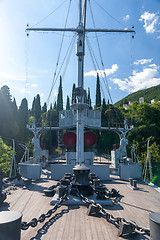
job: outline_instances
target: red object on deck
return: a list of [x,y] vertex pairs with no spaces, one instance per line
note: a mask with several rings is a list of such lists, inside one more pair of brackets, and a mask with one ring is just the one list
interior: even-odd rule
[[91,132],[85,132],[84,135],[84,145],[88,147],[94,145],[96,143],[97,139],[97,135],[95,133]]
[[62,139],[64,144],[68,147],[72,147],[76,145],[76,134],[73,132],[68,132],[63,135],[63,139]]
[[41,149],[46,150],[47,148],[47,147],[46,143],[41,143]]

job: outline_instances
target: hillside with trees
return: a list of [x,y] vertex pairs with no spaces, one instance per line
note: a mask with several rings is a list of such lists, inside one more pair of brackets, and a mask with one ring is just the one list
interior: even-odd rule
[[160,85],[158,85],[156,86],[142,90],[140,90],[131,94],[124,98],[114,104],[116,107],[123,106],[123,104],[128,104],[130,100],[132,102],[139,101],[139,98],[144,97],[144,99],[146,103],[150,103],[152,99],[155,99],[156,102],[160,101]]
[[[28,109],[28,103],[27,99],[23,98],[18,109],[16,102],[16,99],[10,95],[10,90],[8,86],[3,86],[0,90],[0,166],[4,169],[6,174],[8,174],[9,159],[11,155],[12,139],[15,139],[16,149],[16,159],[18,163],[23,155],[24,150],[20,147],[20,143],[27,144],[30,150],[30,154],[32,155],[33,145],[31,144],[32,134],[27,128],[27,124],[32,125],[34,118],[37,126],[59,126],[59,111],[65,109],[70,111],[71,104],[76,103],[75,91],[76,85],[73,84],[71,95],[71,100],[69,96],[66,97],[66,106],[64,106],[63,99],[63,86],[62,78],[60,78],[57,98],[56,102],[52,102],[49,107],[45,102],[42,107],[39,93],[36,95],[33,100],[31,109]],[[127,146],[128,156],[131,156],[131,146],[135,145],[137,155],[140,161],[144,164],[147,153],[147,142],[150,138],[150,151],[154,175],[160,175],[160,102],[156,102],[152,104],[146,101],[145,95],[140,94],[144,91],[147,92],[147,90],[135,93],[135,96],[145,97],[145,103],[142,103],[129,99],[134,102],[125,110],[122,106],[122,101],[118,108],[118,104],[113,105],[101,98],[100,80],[98,74],[97,76],[95,106],[92,105],[90,94],[90,89],[86,90],[84,98],[85,102],[88,104],[90,109],[101,109],[101,125],[111,127],[123,127],[125,118],[128,120],[128,124],[134,126],[133,130],[129,132],[127,136],[129,143]],[[98,153],[105,153],[110,154],[110,152],[113,148],[113,144],[119,145],[119,136],[114,132],[110,130],[106,131],[102,130],[94,130],[97,136],[97,142],[95,146],[95,151]],[[41,138],[41,144],[45,143],[46,146],[50,154],[55,154],[59,146],[58,143],[58,139],[59,131],[43,131]],[[154,90],[152,93],[148,94],[152,98],[156,98],[155,92],[159,91],[160,87],[158,84],[157,88],[155,87],[148,89],[148,91]]]

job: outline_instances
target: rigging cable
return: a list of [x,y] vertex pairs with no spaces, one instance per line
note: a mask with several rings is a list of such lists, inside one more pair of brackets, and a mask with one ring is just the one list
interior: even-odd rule
[[[104,79],[103,75],[102,78],[105,85],[109,96],[112,104],[113,104],[113,102],[110,92],[108,82],[105,71],[104,67],[103,58],[102,60],[102,55],[99,42],[98,37],[96,31],[95,34],[98,47],[98,49],[100,57],[103,70],[105,78],[105,80]],[[93,15],[93,11],[92,10],[90,0],[89,3],[91,14],[92,19],[94,27],[95,29],[95,26],[96,28],[94,19]],[[105,81],[106,80],[106,83]]]
[[[70,46],[72,47],[69,47],[68,49],[68,57],[66,61],[66,64],[63,71],[62,75],[63,79],[66,72],[67,68],[68,67],[71,56],[74,46],[76,38],[76,35],[74,35]],[[70,51],[69,49],[70,48]]]
[[[99,42],[98,37],[96,31],[95,34],[98,47],[100,57],[103,70],[104,76],[104,78],[102,74],[102,77],[103,81],[108,93],[110,100],[113,106],[113,102],[110,92],[107,78],[104,66],[104,61],[103,63],[102,55]],[[95,23],[93,15],[93,13],[90,1],[89,2],[89,3],[91,14],[92,19],[94,28],[95,28]],[[119,118],[121,124],[122,120],[120,118],[120,117],[115,108],[114,109],[115,111],[118,118]]]
[[[64,30],[61,41],[60,48],[57,61],[54,74],[52,82],[52,85],[47,99],[46,104],[48,104],[50,99],[51,93],[52,95],[53,88],[55,84],[55,79],[57,70],[59,63],[59,61],[62,49],[63,42],[64,40],[65,32]],[[67,13],[65,24],[64,28],[66,28],[68,20],[69,13],[70,11],[71,1],[73,0],[70,0]]]
[[[75,34],[72,38],[72,39],[67,50],[64,58],[61,65],[58,73],[55,79],[54,86],[59,76],[64,63],[66,59],[66,58],[69,59],[70,59],[71,53],[72,52],[76,37]],[[66,60],[66,65],[64,70],[63,73],[64,75],[65,73],[65,71],[68,65],[68,63]],[[68,58],[67,57],[68,56]]]
[[[84,14],[84,22],[83,37],[83,57],[82,62],[83,60],[82,69],[82,75],[83,77],[84,67],[84,62],[85,48],[85,35],[86,21],[86,14],[87,0],[85,0],[84,3],[82,16],[82,18]],[[83,85],[84,80],[82,76],[82,84],[81,88]]]
[[[97,70],[98,67],[99,69],[98,64],[93,51],[91,45],[89,41],[88,37],[87,35],[86,40],[87,44],[91,58],[94,68],[94,69],[97,73],[98,74],[99,74]],[[101,87],[103,96],[106,101],[105,96],[102,86]],[[100,73],[100,74],[102,78],[101,71]]]
[[51,15],[63,5],[67,0],[64,1],[55,9],[45,17],[41,20],[35,24],[34,25],[33,24],[31,28],[35,27],[36,26],[42,22],[46,19]]
[[28,97],[29,99],[28,83],[29,85],[28,81],[29,77],[28,78],[28,73],[29,59],[29,37],[27,34],[25,45],[25,76],[26,74],[25,79],[25,97],[28,101],[29,100]]
[[[97,2],[96,0],[93,1],[100,7],[98,8],[100,8],[108,15],[118,23],[127,29],[132,30],[126,26],[114,17],[109,13],[98,3]],[[89,0],[89,1],[90,1],[91,0]]]

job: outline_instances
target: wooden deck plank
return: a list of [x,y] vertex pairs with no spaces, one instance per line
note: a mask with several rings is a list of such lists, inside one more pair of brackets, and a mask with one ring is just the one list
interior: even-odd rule
[[[22,231],[21,240],[35,240],[33,239],[50,240],[54,239],[57,240],[85,240],[113,240],[124,239],[123,237],[119,238],[117,235],[118,229],[113,224],[109,223],[102,217],[88,216],[86,215],[87,209],[85,206],[71,206],[68,208],[67,206],[63,206],[48,219],[46,219],[43,223],[39,223],[36,228],[30,228],[26,231]],[[108,189],[114,188],[120,191],[123,196],[117,204],[105,207],[106,211],[117,217],[123,217],[127,220],[133,220],[139,225],[145,227],[149,227],[149,212],[158,212],[160,208],[160,193],[142,182],[139,183],[139,190],[132,191],[128,186],[128,182],[118,179],[118,177],[113,177],[113,181],[104,182]],[[8,196],[5,202],[0,207],[0,211],[9,209],[10,210],[16,210],[23,213],[23,221],[29,221],[34,217],[38,218],[42,213],[46,213],[50,209],[54,207],[50,205],[51,197],[45,197],[43,193],[43,189],[56,183],[52,180],[42,179],[42,181],[34,181],[30,189],[26,189],[18,188],[18,190],[11,190],[12,194]],[[146,236],[133,235],[128,238],[137,240],[150,238]]]

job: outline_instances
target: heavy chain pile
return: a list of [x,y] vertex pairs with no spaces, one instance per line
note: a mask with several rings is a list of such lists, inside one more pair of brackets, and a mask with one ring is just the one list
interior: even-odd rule
[[81,194],[78,189],[75,189],[75,192],[77,192],[77,196],[81,198],[82,202],[88,205],[88,215],[95,214],[101,214],[108,222],[112,223],[117,224],[118,228],[119,228],[118,235],[119,236],[120,236],[125,233],[131,233],[135,232],[136,233],[150,236],[150,231],[149,229],[138,226],[134,221],[127,221],[123,218],[119,217],[115,217],[111,214],[107,212],[106,211],[100,204],[95,202],[94,200],[90,200],[86,197]]
[[[124,218],[120,217],[115,217],[111,214],[107,212],[106,211],[100,204],[95,202],[94,200],[90,200],[86,197],[76,188],[72,188],[72,192],[73,191],[75,196],[79,197],[86,206],[87,204],[88,210],[88,215],[90,215],[94,214],[99,215],[99,214],[103,217],[109,222],[114,224],[119,229],[118,232],[118,236],[122,236],[124,234],[136,233],[150,236],[150,230],[139,226],[133,221],[126,221]],[[21,227],[22,230],[27,230],[30,226],[34,228],[35,227],[36,227],[39,222],[41,223],[45,221],[45,219],[51,217],[51,216],[57,209],[61,207],[62,203],[66,201],[68,199],[69,189],[67,186],[64,194],[54,206],[53,208],[49,210],[46,214],[42,214],[38,219],[34,218],[29,222],[22,222]],[[111,197],[113,198],[118,197],[119,193],[119,192],[114,189],[105,192],[107,197]],[[52,186],[53,189],[56,186]],[[57,183],[56,187],[59,185]]]
[[27,230],[30,226],[34,228],[35,227],[36,227],[39,222],[41,223],[45,221],[45,219],[51,217],[51,216],[57,209],[61,207],[62,203],[66,201],[68,198],[67,194],[65,194],[65,195],[61,197],[57,203],[55,204],[53,208],[49,210],[46,214],[42,214],[38,219],[34,218],[29,222],[28,223],[26,222],[22,222],[21,225],[21,229],[23,230]]

